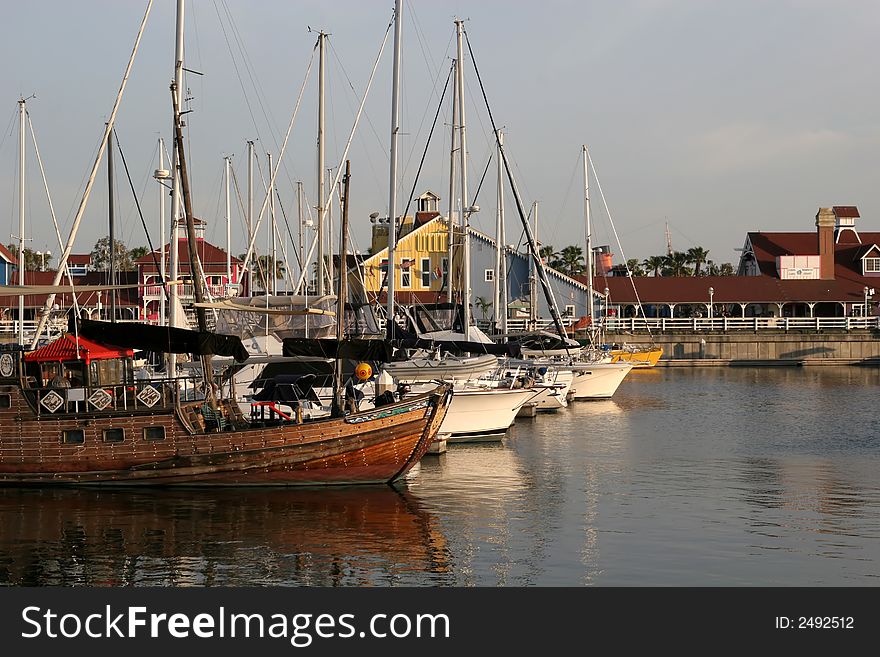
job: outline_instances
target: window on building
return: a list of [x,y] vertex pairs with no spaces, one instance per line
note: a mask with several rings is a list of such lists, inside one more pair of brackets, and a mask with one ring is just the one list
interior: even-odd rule
[[448,257],[444,257],[442,260],[442,272],[444,275],[448,274],[449,268],[449,264]]
[[575,305],[569,304],[565,305],[564,312],[564,316],[569,317],[573,317],[575,314]]
[[431,283],[430,258],[421,258],[421,283],[423,288],[430,288]]
[[150,441],[160,441],[165,439],[165,426],[151,426],[143,428],[143,436],[145,440]]
[[7,409],[11,408],[11,394],[0,394],[0,409]]
[[409,268],[401,269],[401,288],[411,288],[411,272]]
[[124,441],[124,428],[112,428],[110,429],[105,429],[103,432],[103,441],[110,443],[118,443]]
[[64,430],[62,433],[62,443],[67,444],[84,444],[84,430],[80,429],[75,429],[71,430]]
[[880,273],[880,257],[874,257],[870,258],[864,258],[864,273]]
[[485,279],[483,279],[487,282],[493,282],[494,280],[494,270],[492,269],[486,269],[485,272]]

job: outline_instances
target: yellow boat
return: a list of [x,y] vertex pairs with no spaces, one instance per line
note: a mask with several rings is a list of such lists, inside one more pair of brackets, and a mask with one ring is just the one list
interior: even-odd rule
[[609,352],[612,357],[612,362],[627,362],[632,363],[634,368],[650,368],[655,366],[659,360],[662,354],[662,348],[655,346],[625,345],[619,348],[613,349]]

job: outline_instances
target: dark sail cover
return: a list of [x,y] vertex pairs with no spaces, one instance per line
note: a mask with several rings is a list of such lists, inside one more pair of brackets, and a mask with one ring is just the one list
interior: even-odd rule
[[198,355],[233,356],[237,362],[244,362],[250,356],[239,337],[177,328],[135,323],[117,323],[79,319],[79,333],[85,337],[102,343],[148,351],[167,353],[186,353]]
[[321,338],[316,339],[300,338],[284,338],[283,343],[283,355],[288,357],[303,356],[333,359],[344,359],[389,362],[393,352],[391,344],[381,339],[347,339],[341,342],[333,339]]

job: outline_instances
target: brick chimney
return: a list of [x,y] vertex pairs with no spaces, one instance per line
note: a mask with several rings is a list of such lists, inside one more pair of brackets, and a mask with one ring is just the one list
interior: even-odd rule
[[816,222],[818,239],[818,253],[820,257],[820,278],[823,280],[833,280],[835,277],[835,236],[836,218],[833,208],[819,208],[816,218]]

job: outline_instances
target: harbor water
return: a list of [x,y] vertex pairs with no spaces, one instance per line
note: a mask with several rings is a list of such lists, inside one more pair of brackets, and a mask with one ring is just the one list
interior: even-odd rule
[[561,411],[518,420],[501,443],[452,445],[445,454],[425,456],[417,470],[397,486],[320,489],[0,489],[0,585],[317,586],[880,586],[880,432],[876,413],[880,368],[659,368],[631,372],[611,401],[574,403]]

